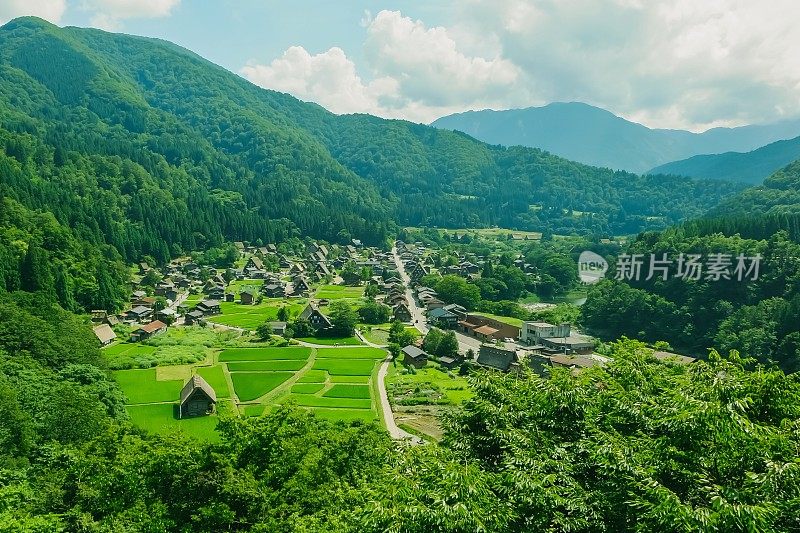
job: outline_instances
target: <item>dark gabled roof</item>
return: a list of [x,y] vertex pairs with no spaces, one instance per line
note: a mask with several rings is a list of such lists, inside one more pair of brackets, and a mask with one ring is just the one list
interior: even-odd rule
[[411,345],[407,345],[401,350],[404,354],[414,359],[422,358],[427,356],[426,352],[415,346]]
[[428,314],[429,317],[438,319],[441,318],[454,318],[457,316],[449,311],[448,311],[443,308],[438,308],[431,310]]
[[198,388],[202,390],[213,402],[217,402],[216,394],[213,388],[200,376],[195,374],[189,379],[183,387],[180,394],[180,404],[184,403],[193,392]]
[[206,299],[208,300],[203,300],[197,304],[198,307],[202,306],[208,308],[215,307],[220,305],[220,303],[218,300]]
[[140,305],[130,310],[130,312],[136,315],[141,315],[152,311],[150,308],[146,307]]

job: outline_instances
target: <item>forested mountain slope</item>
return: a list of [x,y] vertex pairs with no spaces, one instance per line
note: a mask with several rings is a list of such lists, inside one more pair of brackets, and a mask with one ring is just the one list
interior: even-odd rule
[[734,128],[716,128],[700,133],[682,130],[654,129],[624,119],[604,109],[578,102],[556,102],[540,107],[531,107],[522,109],[469,111],[439,118],[431,124],[439,128],[462,131],[488,143],[509,146],[517,145],[542,148],[562,157],[588,164],[643,173],[659,165],[700,154],[716,154],[733,151],[746,152],[779,140],[793,138],[800,134],[800,120],[791,120],[765,125],[753,125]]
[[660,174],[672,174],[698,178],[721,179],[752,184],[759,184],[769,175],[800,157],[800,136],[793,139],[778,141],[749,152],[732,152],[710,155],[699,155],[686,159],[665,164],[652,169],[649,173]]
[[562,232],[625,233],[660,227],[699,214],[739,187],[731,184],[662,176],[644,177],[577,164],[535,149],[491,147],[464,135],[401,121],[389,121],[365,115],[336,116],[316,105],[258,87],[178,46],[163,41],[77,28],[58,28],[34,17],[13,20],[0,29],[0,157],[15,170],[0,183],[5,193],[29,207],[52,210],[61,224],[95,229],[128,260],[146,252],[160,260],[177,251],[214,244],[222,239],[275,240],[297,231],[335,241],[357,236],[370,243],[382,243],[397,225],[501,226]]
[[[773,363],[790,372],[800,371],[800,160],[775,173],[760,186],[749,189],[727,201],[707,216],[664,231],[642,233],[627,247],[626,254],[641,254],[645,261],[641,276],[622,280],[612,279],[604,280],[592,288],[581,311],[584,325],[611,338],[627,335],[652,341],[666,340],[675,347],[702,356],[707,348],[713,346],[725,351],[734,349],[762,363]],[[701,270],[697,279],[679,273],[679,255],[698,254]],[[659,274],[645,280],[650,254],[660,259],[665,255],[671,262],[666,280]],[[741,279],[735,272],[740,253],[752,265],[752,258],[759,257],[757,272]],[[726,275],[715,279],[707,265],[717,253],[723,262],[729,262]],[[612,269],[607,277],[615,278],[617,258],[608,258]]]

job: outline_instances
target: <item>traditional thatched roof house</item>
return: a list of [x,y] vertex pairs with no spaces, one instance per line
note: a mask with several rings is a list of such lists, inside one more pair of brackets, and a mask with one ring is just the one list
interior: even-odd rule
[[193,375],[187,382],[182,389],[180,395],[179,418],[183,418],[189,416],[200,416],[212,413],[217,400],[215,391],[200,375]]
[[514,364],[518,362],[516,351],[512,349],[507,349],[496,346],[482,344],[479,350],[477,361],[481,365],[504,371],[509,371]]
[[101,346],[105,346],[111,343],[117,338],[115,333],[108,324],[102,324],[94,327],[93,332],[100,342]]
[[309,303],[299,316],[299,318],[307,320],[317,331],[327,329],[332,327],[332,324],[328,317],[322,313],[316,305]]

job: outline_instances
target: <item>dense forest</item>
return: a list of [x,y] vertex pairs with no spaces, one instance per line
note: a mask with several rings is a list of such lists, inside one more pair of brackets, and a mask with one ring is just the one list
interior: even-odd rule
[[577,164],[535,149],[491,147],[462,134],[363,115],[338,116],[287,95],[261,89],[179,47],[163,41],[77,28],[58,28],[38,19],[23,17],[0,28],[0,192],[31,209],[52,212],[60,224],[76,229],[79,237],[112,245],[127,262],[147,254],[160,261],[182,251],[218,245],[222,240],[276,241],[299,233],[342,243],[353,236],[371,244],[381,244],[401,225],[434,225],[452,227],[500,226],[585,234],[627,233],[662,227],[699,214],[741,187],[733,184],[660,176],[640,176]]
[[[664,339],[677,348],[702,356],[708,347],[715,346],[723,350],[735,349],[764,363],[774,363],[790,373],[800,370],[800,228],[800,162],[795,162],[768,178],[762,186],[748,190],[725,203],[723,216],[716,210],[708,216],[659,233],[650,232],[639,235],[624,251],[628,254],[643,254],[646,268],[650,256],[671,258],[670,274],[665,281],[660,274],[647,281],[644,267],[640,279],[607,279],[592,288],[582,309],[584,324],[611,339],[626,335],[655,341]],[[729,279],[711,279],[703,272],[698,280],[678,277],[676,259],[681,255],[697,254],[704,258],[719,254],[729,255],[734,269],[739,255],[750,257],[760,256],[758,279],[740,279],[732,274]],[[615,258],[609,257],[611,264],[610,278],[616,278]]]

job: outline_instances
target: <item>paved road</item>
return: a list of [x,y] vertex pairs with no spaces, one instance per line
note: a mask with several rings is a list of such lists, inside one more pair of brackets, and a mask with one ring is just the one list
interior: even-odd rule
[[392,438],[400,440],[404,440],[408,439],[412,444],[422,444],[425,442],[421,438],[411,434],[400,428],[396,425],[385,385],[385,380],[390,363],[390,357],[382,362],[378,372],[377,383],[384,421],[386,427]]
[[[409,303],[409,308],[416,326],[424,335],[428,332],[429,328],[426,321],[425,310],[418,302],[414,296],[410,287],[411,281],[398,254],[395,246],[392,247],[392,254],[401,279],[406,287],[406,296]],[[456,336],[459,346],[459,350],[463,355],[471,348],[476,354],[480,347],[481,343],[478,339],[464,335],[456,331]]]
[[429,328],[426,321],[425,311],[418,303],[411,289],[411,281],[409,276],[406,272],[404,265],[397,252],[396,246],[392,246],[392,253],[396,267],[402,281],[406,288],[406,297],[414,324],[424,335],[428,332]]

